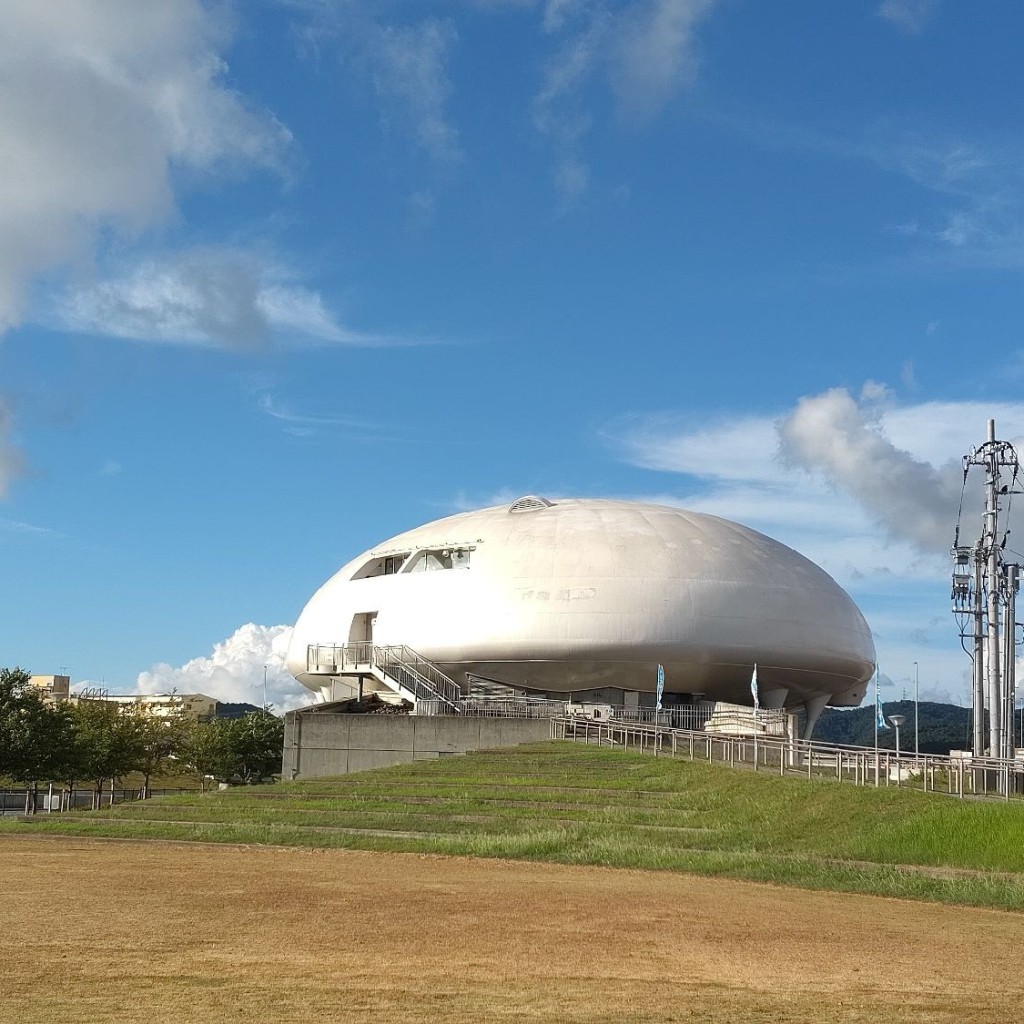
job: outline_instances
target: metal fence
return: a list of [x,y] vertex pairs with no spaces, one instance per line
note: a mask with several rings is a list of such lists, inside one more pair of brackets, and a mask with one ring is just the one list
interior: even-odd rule
[[[34,796],[34,813],[58,813],[66,811],[90,810],[94,805],[95,792],[92,788],[76,789],[69,794],[64,788],[47,786],[37,790]],[[0,790],[0,816],[13,816],[26,814],[26,801],[33,799],[25,788],[10,787]],[[140,789],[113,789],[105,788],[100,795],[100,805],[105,806],[136,801],[142,799]],[[199,791],[185,788],[160,788],[149,790],[149,797],[169,795]]]
[[964,797],[999,797],[1007,800],[1013,795],[1024,795],[1024,760],[905,754],[883,749],[835,745],[768,735],[730,735],[725,733],[666,728],[651,724],[620,721],[594,722],[574,717],[552,719],[551,737],[647,752],[655,756],[679,757],[814,779],[831,779],[866,786],[897,786]]

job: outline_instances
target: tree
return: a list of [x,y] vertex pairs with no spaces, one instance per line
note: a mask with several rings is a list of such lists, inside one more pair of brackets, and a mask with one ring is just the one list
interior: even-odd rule
[[232,761],[229,737],[231,722],[224,719],[215,719],[208,722],[193,722],[184,729],[178,756],[185,768],[197,776],[200,782],[201,790],[205,792],[207,778],[211,777],[225,781],[230,776]]
[[180,750],[180,758],[187,768],[198,776],[203,790],[207,778],[212,777],[219,781],[252,784],[269,778],[280,771],[283,751],[283,721],[267,710],[254,712],[239,719],[217,719],[207,722],[196,722],[188,728]]
[[229,744],[232,760],[232,776],[247,784],[257,783],[280,773],[283,753],[284,721],[265,709],[249,714],[230,723]]
[[133,768],[143,774],[144,780],[141,795],[142,799],[148,798],[151,776],[173,764],[184,742],[186,730],[183,707],[176,703],[166,714],[156,715],[144,705],[139,703],[125,710],[123,714],[134,721],[136,750]]
[[100,807],[103,784],[106,779],[114,780],[137,768],[142,757],[143,739],[139,716],[121,713],[118,705],[103,701],[80,700],[74,710],[74,721],[81,758],[82,777],[94,781],[93,809]]
[[40,693],[31,685],[29,673],[19,668],[12,669],[2,668],[0,672],[0,773],[26,785],[26,814],[34,813],[39,781],[53,780],[63,773],[71,743],[71,717],[66,705],[48,705]]

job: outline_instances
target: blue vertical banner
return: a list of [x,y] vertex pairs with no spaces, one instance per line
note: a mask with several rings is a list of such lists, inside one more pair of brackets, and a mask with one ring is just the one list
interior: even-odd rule
[[755,716],[759,710],[759,693],[757,675],[757,667],[755,662],[754,664],[750,687],[753,700],[753,708],[754,706]]
[[876,728],[887,729],[890,728],[885,719],[883,708],[880,695],[880,684],[879,671],[876,665],[876,675],[875,679],[876,693]]
[[659,663],[657,671],[656,709],[659,713],[662,709],[662,701],[664,690],[665,677],[663,665]]

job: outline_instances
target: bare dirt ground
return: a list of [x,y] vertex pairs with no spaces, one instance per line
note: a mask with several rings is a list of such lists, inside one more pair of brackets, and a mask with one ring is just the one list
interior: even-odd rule
[[177,1024],[236,1022],[390,1022],[643,1021],[773,1022],[1003,1022],[1024,994],[1019,967],[1024,917],[1003,912],[795,890],[674,874],[396,854],[203,845],[6,837],[0,840],[0,1021]]

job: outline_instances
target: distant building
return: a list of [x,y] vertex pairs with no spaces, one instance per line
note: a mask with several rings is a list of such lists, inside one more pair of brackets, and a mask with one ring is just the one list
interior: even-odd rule
[[35,675],[30,677],[30,683],[41,692],[45,700],[51,702],[66,701],[74,704],[83,700],[113,703],[123,708],[140,707],[157,717],[165,717],[178,714],[191,721],[203,721],[215,718],[240,718],[262,709],[258,705],[244,702],[222,702],[211,696],[202,693],[112,694],[104,687],[88,686],[72,693],[70,676],[65,675]]
[[70,675],[31,675],[30,684],[40,690],[45,698],[56,701],[68,699],[70,692]]
[[162,694],[109,694],[104,699],[108,702],[124,707],[142,707],[149,713],[157,717],[166,717],[178,714],[189,720],[205,720],[216,717],[216,708],[219,702],[213,697],[199,693],[187,694],[166,693]]

